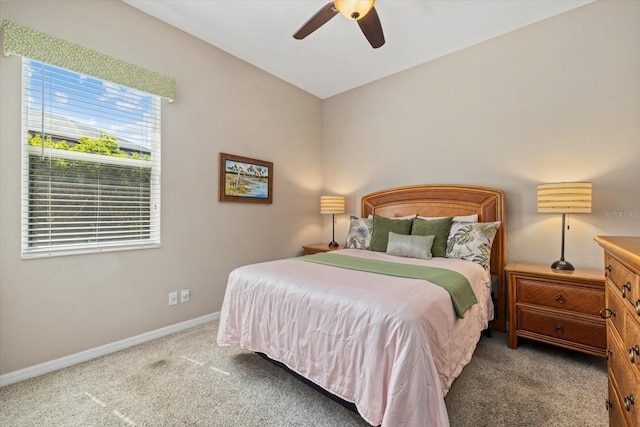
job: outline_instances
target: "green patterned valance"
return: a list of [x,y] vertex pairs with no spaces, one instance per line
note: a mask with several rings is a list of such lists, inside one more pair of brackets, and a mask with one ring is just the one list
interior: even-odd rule
[[49,35],[15,23],[5,20],[3,24],[4,35],[3,52],[5,56],[12,54],[18,55],[44,62],[94,77],[109,81],[163,97],[172,102],[175,98],[175,83],[174,79],[81,46]]

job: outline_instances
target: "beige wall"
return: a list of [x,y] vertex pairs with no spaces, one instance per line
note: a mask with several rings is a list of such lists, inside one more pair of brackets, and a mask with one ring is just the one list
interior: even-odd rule
[[[592,4],[321,102],[316,98],[119,2],[0,2],[0,16],[177,78],[177,102],[163,105],[162,249],[29,260],[20,260],[20,150],[20,59],[0,57],[0,373],[3,374],[217,311],[221,306],[227,275],[237,265],[295,255],[303,243],[330,240],[331,222],[317,214],[320,190],[348,195],[348,212],[359,214],[359,198],[364,194],[389,187],[423,183],[468,183],[502,188],[508,196],[508,259],[549,263],[559,257],[560,217],[535,212],[535,186],[542,182],[588,180],[594,183],[593,214],[571,216],[565,257],[578,266],[601,267],[602,252],[592,239],[597,234],[640,234],[640,156],[640,3],[607,1]],[[273,206],[217,203],[217,156],[220,151],[274,161],[276,174]],[[192,301],[168,308],[167,293],[189,286]],[[336,239],[344,241],[348,215],[342,215],[336,228]]]
[[[577,9],[323,101],[323,141],[326,164],[326,187],[348,196],[347,202],[350,213],[359,214],[359,200],[363,194],[391,187],[425,183],[460,183],[496,187],[506,191],[507,207],[508,259],[550,263],[560,257],[561,216],[536,213],[536,186],[540,183],[563,181],[591,181],[593,185],[593,213],[570,216],[566,240],[565,258],[576,266],[602,268],[603,251],[592,239],[597,235],[640,235],[640,2],[600,1]],[[346,229],[346,214],[338,227],[342,235]]]
[[[0,59],[0,370],[3,374],[215,312],[220,310],[228,274],[237,265],[297,255],[303,244],[320,240],[322,220],[317,208],[323,180],[321,134],[321,100],[118,1],[64,2],[0,2],[0,20],[8,19],[176,78],[178,99],[172,104],[162,103],[162,249],[20,260],[20,112],[21,58],[14,56]],[[218,203],[218,152],[226,152],[274,162],[275,177],[273,205]],[[191,290],[191,301],[169,307],[167,293],[187,287]]]

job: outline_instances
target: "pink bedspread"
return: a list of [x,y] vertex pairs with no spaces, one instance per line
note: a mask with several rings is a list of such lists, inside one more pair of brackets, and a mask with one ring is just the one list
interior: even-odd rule
[[287,259],[240,267],[230,274],[221,313],[218,344],[237,346],[251,351],[262,352],[343,399],[354,403],[362,417],[371,424],[386,427],[413,426],[449,426],[444,398],[454,380],[470,360],[482,330],[486,328],[493,315],[488,275],[482,267],[469,261],[437,258],[428,261],[396,257],[377,252],[346,249],[336,253],[446,268],[457,271],[468,278],[479,302],[466,311],[464,320],[457,318],[448,293],[441,287],[426,281],[388,276],[346,269],[292,259]]

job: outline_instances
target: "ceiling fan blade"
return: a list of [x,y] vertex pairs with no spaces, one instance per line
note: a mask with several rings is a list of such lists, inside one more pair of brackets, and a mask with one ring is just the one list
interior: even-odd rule
[[380,20],[375,7],[373,7],[365,16],[357,21],[363,33],[373,48],[378,48],[385,44],[385,40]]
[[293,36],[296,39],[302,39],[309,35],[327,22],[332,18],[338,13],[337,8],[336,10],[332,1],[322,8],[306,22],[300,28]]

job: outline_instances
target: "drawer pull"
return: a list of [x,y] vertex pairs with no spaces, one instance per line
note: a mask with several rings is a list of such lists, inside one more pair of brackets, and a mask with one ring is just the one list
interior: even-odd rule
[[605,356],[608,361],[609,357],[613,355],[613,351],[609,348],[608,347],[605,351]]
[[638,316],[640,316],[640,299],[638,299],[637,301],[636,299],[635,305],[635,309]]
[[564,299],[562,295],[560,294],[559,294],[555,296],[555,301],[559,303],[559,304],[563,304],[564,303]]
[[613,406],[612,402],[608,399],[606,399],[605,402],[605,407],[608,412],[611,409],[609,408],[613,408]]
[[608,308],[603,308],[599,313],[602,318],[607,319],[611,317],[616,317],[616,310],[612,310]]
[[631,292],[631,284],[632,283],[628,282],[623,285],[622,286],[622,297],[625,298],[626,298],[626,291]]
[[633,395],[629,395],[624,397],[624,404],[626,411],[631,412],[631,405],[634,405],[634,399]]
[[605,274],[607,277],[609,273],[610,274],[612,269],[611,265],[607,265],[605,268]]
[[635,347],[630,347],[628,350],[629,354],[629,358],[631,363],[635,363],[635,358],[638,356],[640,356],[640,346],[638,345],[633,346]]
[[558,334],[562,334],[564,331],[564,329],[562,325],[558,324],[557,324],[555,328],[555,329]]

